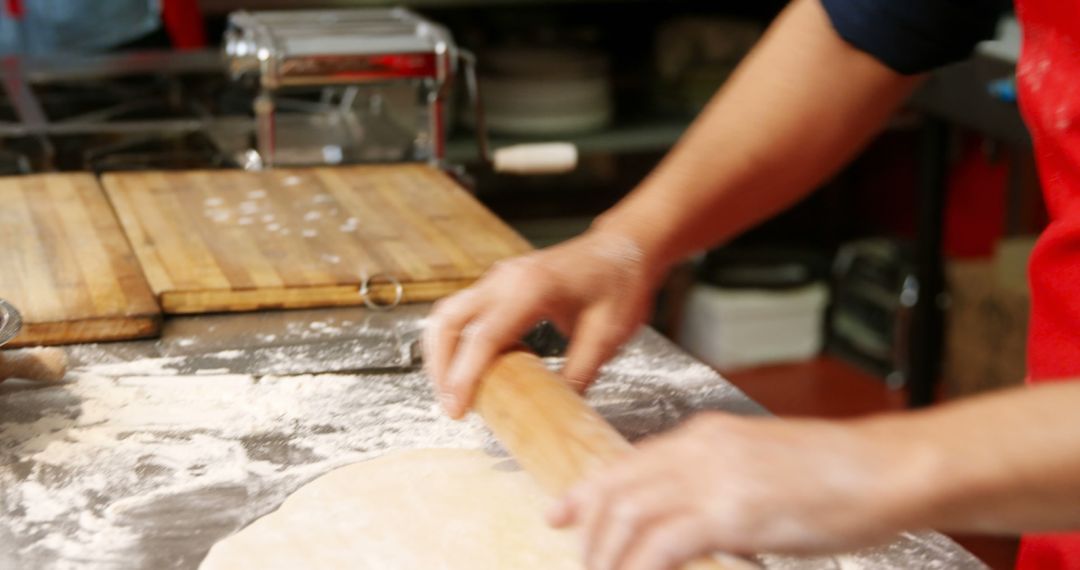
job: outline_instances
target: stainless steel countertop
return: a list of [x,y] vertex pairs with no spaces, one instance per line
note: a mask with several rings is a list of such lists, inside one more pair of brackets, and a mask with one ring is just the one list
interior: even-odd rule
[[[212,544],[278,506],[294,489],[331,469],[398,449],[429,447],[473,447],[503,453],[478,419],[454,423],[439,413],[422,372],[410,368],[405,342],[419,326],[429,307],[420,304],[381,314],[358,308],[170,318],[160,340],[69,347],[74,369],[64,384],[46,386],[13,381],[0,385],[0,568],[196,568]],[[711,370],[652,331],[644,330],[607,366],[589,396],[591,403],[631,440],[667,429],[698,410],[720,410],[741,414],[762,414],[764,410]],[[768,568],[985,568],[980,562],[940,534],[905,534],[890,545],[832,559],[761,558]]]

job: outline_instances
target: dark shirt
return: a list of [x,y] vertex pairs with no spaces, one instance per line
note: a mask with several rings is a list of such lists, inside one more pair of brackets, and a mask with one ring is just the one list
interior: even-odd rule
[[858,49],[871,55],[895,71],[905,74],[916,74],[969,57],[976,43],[993,36],[997,19],[1003,9],[1002,0],[821,0],[835,29],[843,39]]

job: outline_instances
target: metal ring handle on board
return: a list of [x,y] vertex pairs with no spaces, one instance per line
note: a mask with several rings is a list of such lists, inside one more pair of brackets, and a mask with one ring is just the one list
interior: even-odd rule
[[[376,311],[389,311],[399,306],[403,299],[404,293],[404,289],[402,283],[391,275],[382,273],[378,273],[373,275],[363,277],[359,290],[359,294],[365,306]],[[394,287],[394,298],[392,302],[385,304],[380,304],[370,297],[372,282],[377,278],[385,279],[388,283]]]
[[0,299],[0,346],[13,339],[20,332],[22,325],[22,318],[20,312],[8,300]]

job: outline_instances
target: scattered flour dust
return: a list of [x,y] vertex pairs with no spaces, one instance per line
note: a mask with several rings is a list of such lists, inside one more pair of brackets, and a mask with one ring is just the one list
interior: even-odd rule
[[[499,449],[479,420],[451,422],[438,409],[422,373],[350,375],[256,376],[203,370],[187,374],[182,357],[159,358],[89,365],[65,384],[15,390],[0,384],[0,518],[0,568],[55,569],[196,568],[213,543],[272,510],[303,483],[340,466],[374,457],[391,450],[433,447]],[[739,393],[709,369],[688,358],[666,358],[632,347],[605,369],[589,400],[631,439],[668,428],[698,409],[754,410]],[[933,568],[950,553],[921,537],[908,537],[884,550],[842,557],[821,568],[903,568],[894,562],[934,554],[916,567]],[[326,335],[346,324],[339,322],[295,327],[287,336]],[[807,562],[774,557],[766,561],[769,568],[817,568]],[[242,357],[241,351],[222,351],[214,356],[223,362]],[[939,567],[972,568],[966,563]]]
[[[13,551],[11,563],[18,568],[195,568],[209,546],[274,507],[299,485],[335,467],[375,456],[388,450],[424,447],[482,447],[491,443],[477,421],[458,423],[445,419],[428,395],[427,381],[418,374],[387,376],[332,375],[258,378],[226,374],[160,376],[167,359],[104,365],[64,385],[4,394],[0,402],[0,511],[8,526],[0,535],[0,550]],[[142,366],[145,375],[131,375]]]

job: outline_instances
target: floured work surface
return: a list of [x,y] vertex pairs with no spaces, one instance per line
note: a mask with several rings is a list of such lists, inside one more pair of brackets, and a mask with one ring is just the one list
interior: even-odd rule
[[394,298],[395,288],[379,275],[392,277],[403,285],[404,302],[432,301],[470,284],[497,260],[525,253],[531,246],[441,171],[425,165],[385,165],[244,172],[237,170],[109,173],[102,180],[153,289],[166,313],[197,313],[278,308],[318,307],[361,304],[358,288],[366,276],[372,279],[372,295],[381,303]]
[[[0,382],[0,568],[40,569],[197,568],[213,544],[279,507],[299,486],[337,468],[404,450],[427,448],[473,449],[497,456],[502,453],[478,419],[452,422],[440,412],[421,372],[282,376],[323,366],[332,370],[339,355],[314,342],[345,336],[356,367],[371,367],[396,358],[400,332],[417,328],[425,307],[405,307],[388,314],[342,309],[189,318],[172,321],[162,340],[79,347],[72,351],[75,381],[59,387]],[[606,368],[589,401],[631,440],[670,428],[696,410],[717,409],[738,413],[760,413],[760,409],[723,379],[652,332],[646,331]],[[832,560],[765,558],[772,569],[863,568],[983,568],[973,557],[939,534],[905,535],[889,546]],[[251,367],[259,376],[234,372]]]
[[12,341],[11,346],[70,343],[147,337],[157,334],[160,322],[160,312],[130,247],[97,181],[90,174],[45,174],[0,178],[0,297],[11,301],[23,315],[23,331]]

